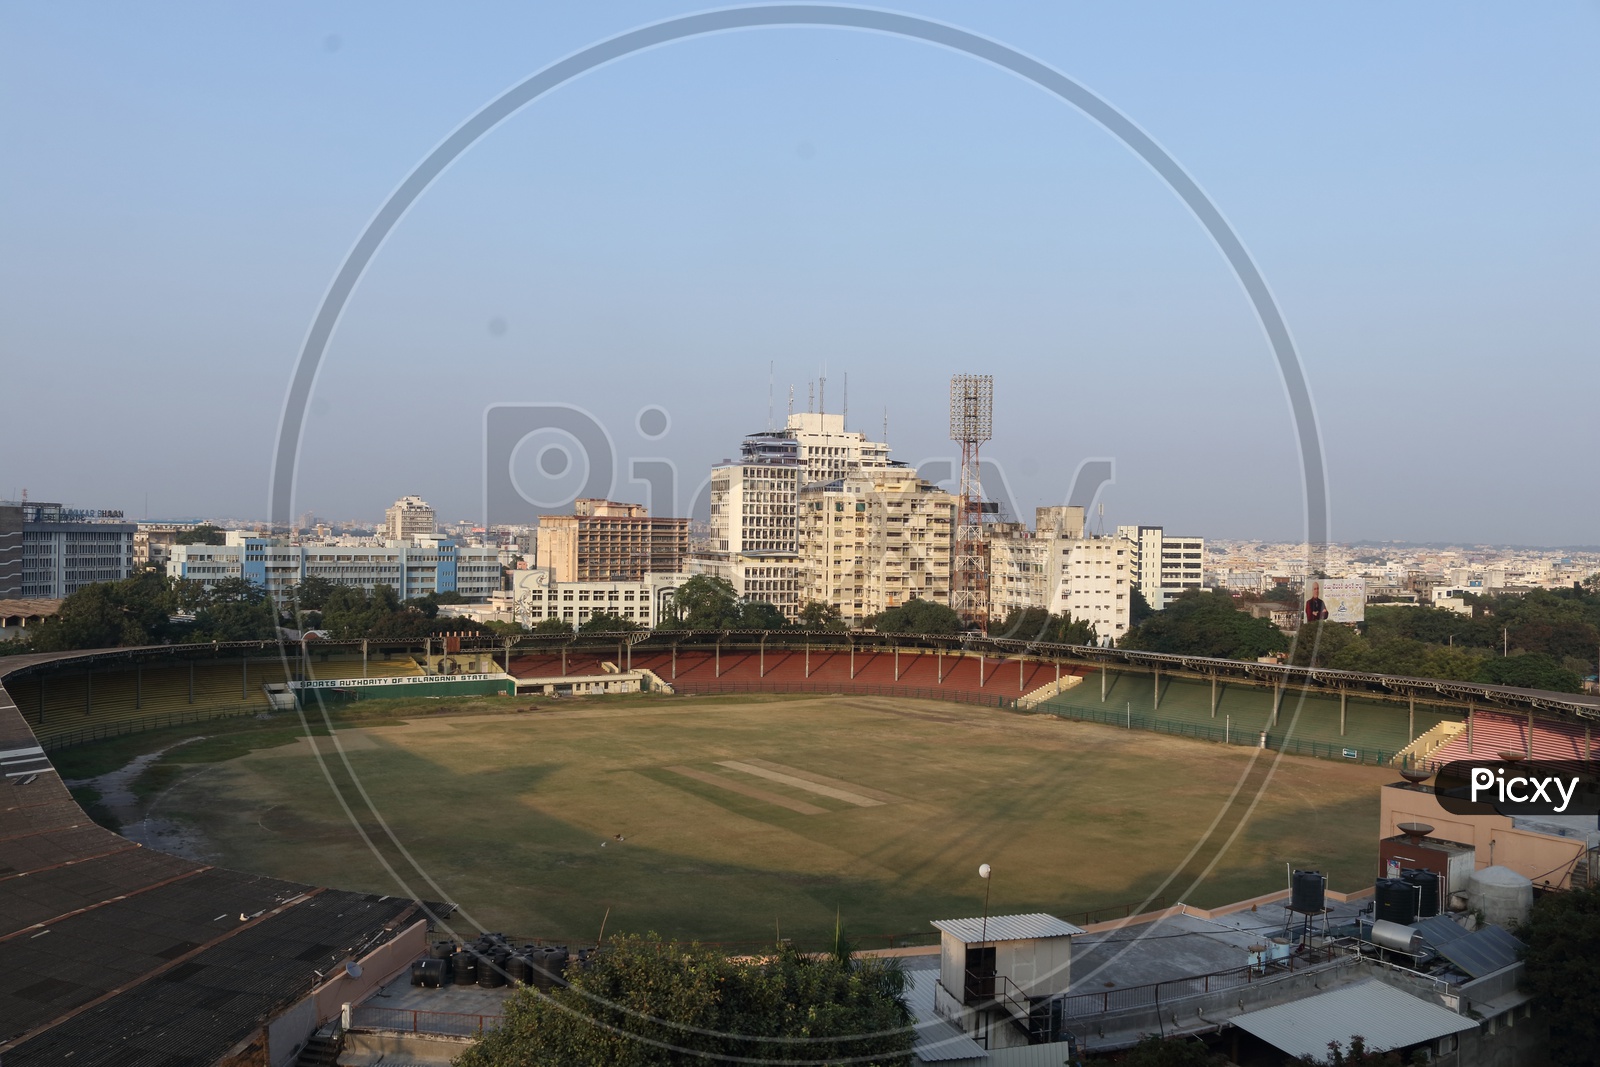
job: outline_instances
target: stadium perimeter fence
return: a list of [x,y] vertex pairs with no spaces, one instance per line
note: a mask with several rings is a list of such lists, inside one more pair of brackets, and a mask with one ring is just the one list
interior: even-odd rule
[[98,740],[170,727],[223,719],[262,715],[266,709],[256,705],[236,707],[226,707],[159,713],[132,719],[112,720],[49,734],[39,740],[41,747],[49,751]]

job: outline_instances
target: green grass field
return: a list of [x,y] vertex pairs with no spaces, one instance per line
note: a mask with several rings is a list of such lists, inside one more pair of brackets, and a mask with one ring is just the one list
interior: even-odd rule
[[[1043,910],[1081,921],[1084,912],[1141,899],[1178,871],[1161,896],[1207,907],[1280,888],[1286,862],[1328,870],[1333,888],[1353,889],[1370,881],[1376,856],[1377,788],[1392,771],[1286,756],[1268,776],[1275,754],[1037,715],[901,699],[840,697],[606,698],[505,715],[504,699],[451,702],[451,709],[485,714],[388,717],[336,733],[341,750],[318,762],[307,740],[263,732],[264,747],[220,763],[200,764],[191,748],[180,773],[165,770],[156,813],[195,825],[219,864],[333,886],[450,899],[464,908],[464,924],[522,935],[593,939],[604,920],[610,929],[719,941],[830,937],[837,913],[855,937],[928,931],[927,920],[978,913],[984,904],[978,863],[993,864],[992,913]],[[341,795],[406,885],[398,885],[344,814]],[[214,748],[230,756],[253,745],[236,740]],[[386,839],[379,815],[416,864]]]

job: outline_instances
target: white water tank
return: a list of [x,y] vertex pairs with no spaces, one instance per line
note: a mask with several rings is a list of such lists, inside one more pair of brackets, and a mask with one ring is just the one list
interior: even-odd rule
[[1470,906],[1481,911],[1487,922],[1503,926],[1526,923],[1530,915],[1533,897],[1533,887],[1529,879],[1503,866],[1492,866],[1472,873],[1468,897]]

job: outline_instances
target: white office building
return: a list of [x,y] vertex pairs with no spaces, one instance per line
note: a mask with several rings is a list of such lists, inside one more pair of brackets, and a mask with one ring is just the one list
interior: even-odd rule
[[1203,588],[1205,548],[1203,538],[1166,535],[1160,526],[1125,525],[1117,527],[1117,535],[1131,541],[1135,551],[1133,572],[1136,585],[1152,609],[1163,610],[1169,601],[1184,592]]
[[308,576],[318,576],[335,584],[371,590],[379,586],[390,586],[403,601],[438,592],[455,592],[469,598],[484,598],[501,589],[501,568],[498,549],[491,546],[462,546],[443,538],[419,538],[412,542],[322,543],[295,544],[230,531],[223,546],[175,545],[170,551],[166,572],[173,578],[198,582],[208,589],[225,578],[242,578],[267,591],[281,607],[289,600],[293,587]]
[[132,573],[137,523],[124,521],[122,512],[66,508],[58,503],[0,501],[0,598],[62,599],[89,584],[125,579]]
[[591,580],[557,581],[552,569],[531,568],[512,572],[512,594],[516,621],[533,628],[546,619],[559,619],[575,629],[585,624],[595,615],[606,614],[616,616],[650,629],[672,617],[672,602],[675,591],[691,576],[687,574],[647,574],[640,580]]

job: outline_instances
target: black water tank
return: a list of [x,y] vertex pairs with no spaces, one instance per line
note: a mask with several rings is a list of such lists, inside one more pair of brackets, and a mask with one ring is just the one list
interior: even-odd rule
[[1322,912],[1325,907],[1325,894],[1326,878],[1321,872],[1312,870],[1296,870],[1292,873],[1290,910],[1311,915]]
[[531,962],[526,955],[519,953],[511,956],[508,961],[507,969],[511,982],[516,985],[523,986],[532,984],[533,967]]
[[440,941],[432,944],[430,951],[430,957],[437,959],[447,959],[455,952],[457,947],[453,941]]
[[463,949],[453,954],[451,958],[451,968],[454,984],[459,985],[472,985],[476,977],[477,967],[476,955],[469,950]]
[[412,966],[411,979],[411,985],[427,988],[440,988],[444,983],[445,961],[440,959],[430,957],[415,961]]
[[1407,869],[1402,872],[1402,879],[1419,890],[1417,913],[1418,920],[1438,915],[1440,911],[1440,878],[1435,872],[1418,869]]
[[495,964],[492,960],[480,958],[477,974],[477,985],[482,988],[495,988],[505,984],[505,980],[503,968]]
[[1408,926],[1416,921],[1418,888],[1401,879],[1385,879],[1377,879],[1375,886],[1375,918]]

